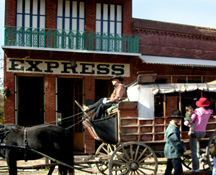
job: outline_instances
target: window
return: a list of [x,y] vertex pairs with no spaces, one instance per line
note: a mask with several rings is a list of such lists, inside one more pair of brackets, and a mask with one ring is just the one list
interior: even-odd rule
[[58,0],[57,13],[57,29],[71,30],[76,31],[84,31],[85,23],[85,2],[81,1],[65,0]]
[[126,43],[121,41],[122,35],[122,5],[109,4],[103,3],[96,3],[96,40],[95,49],[97,49],[95,50],[120,52],[125,47],[121,45]]
[[31,27],[36,28],[45,28],[45,18],[46,0],[17,0],[17,4],[16,21],[16,26],[19,27],[23,27],[27,28]]
[[102,33],[113,34],[122,34],[122,5],[109,4],[101,3],[96,3],[96,32]]

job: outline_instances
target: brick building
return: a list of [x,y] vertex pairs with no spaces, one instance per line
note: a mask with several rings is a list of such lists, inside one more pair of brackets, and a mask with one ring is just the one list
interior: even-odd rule
[[[82,104],[90,104],[102,97],[111,95],[112,87],[109,80],[114,74],[120,74],[125,80],[125,85],[137,79],[137,72],[152,71],[158,75],[156,82],[175,82],[210,82],[216,79],[216,29],[182,25],[132,18],[132,0],[89,0],[6,0],[5,16],[4,67],[4,82],[11,88],[12,94],[5,102],[5,123],[14,123],[27,126],[45,123],[57,123],[58,116],[62,116],[63,120],[61,126],[67,127],[80,121],[80,115],[67,119],[68,116],[74,115],[80,112],[74,101],[75,100]],[[97,144],[87,131],[83,132],[82,124],[80,123],[73,127],[75,150],[93,153]],[[167,97],[168,106],[167,115],[174,109],[178,107],[176,96],[172,95]],[[203,95],[215,98],[215,94],[203,94],[196,92],[192,95],[198,97]],[[189,98],[185,95],[184,100]],[[161,97],[156,97],[160,101]]]

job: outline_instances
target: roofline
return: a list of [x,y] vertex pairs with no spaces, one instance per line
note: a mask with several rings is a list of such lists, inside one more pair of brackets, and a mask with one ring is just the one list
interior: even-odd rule
[[27,50],[33,50],[44,51],[48,51],[65,52],[70,52],[79,53],[94,54],[98,54],[115,55],[130,56],[134,57],[135,56],[140,57],[141,55],[140,53],[136,53],[120,52],[113,52],[97,51],[82,50],[68,49],[64,49],[48,48],[32,47],[28,47],[12,46],[1,46],[3,50],[4,49],[10,49]]

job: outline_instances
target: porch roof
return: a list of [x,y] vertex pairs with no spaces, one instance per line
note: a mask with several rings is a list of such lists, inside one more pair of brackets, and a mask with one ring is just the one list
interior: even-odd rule
[[202,67],[216,67],[216,60],[207,60],[197,59],[185,58],[167,57],[157,56],[141,55],[140,58],[143,62],[143,63],[150,64],[161,64],[170,65],[185,66]]

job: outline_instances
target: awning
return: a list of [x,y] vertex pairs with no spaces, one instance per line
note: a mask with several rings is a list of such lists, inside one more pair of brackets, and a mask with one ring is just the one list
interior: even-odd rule
[[197,83],[173,83],[171,84],[152,84],[142,85],[138,84],[132,87],[127,90],[127,94],[129,99],[129,101],[137,101],[138,103],[138,112],[139,120],[153,120],[154,118],[154,95],[160,93],[164,94],[169,93],[180,92],[180,93],[193,91],[198,90],[209,92],[215,92],[216,94],[216,88],[215,84]]
[[216,84],[216,80],[212,81],[207,83],[208,84]]
[[151,64],[159,64],[172,65],[185,66],[189,66],[206,67],[216,67],[216,59],[215,61],[211,60],[192,59],[188,58],[183,58],[169,57],[155,56],[141,55],[140,58],[144,63]]

